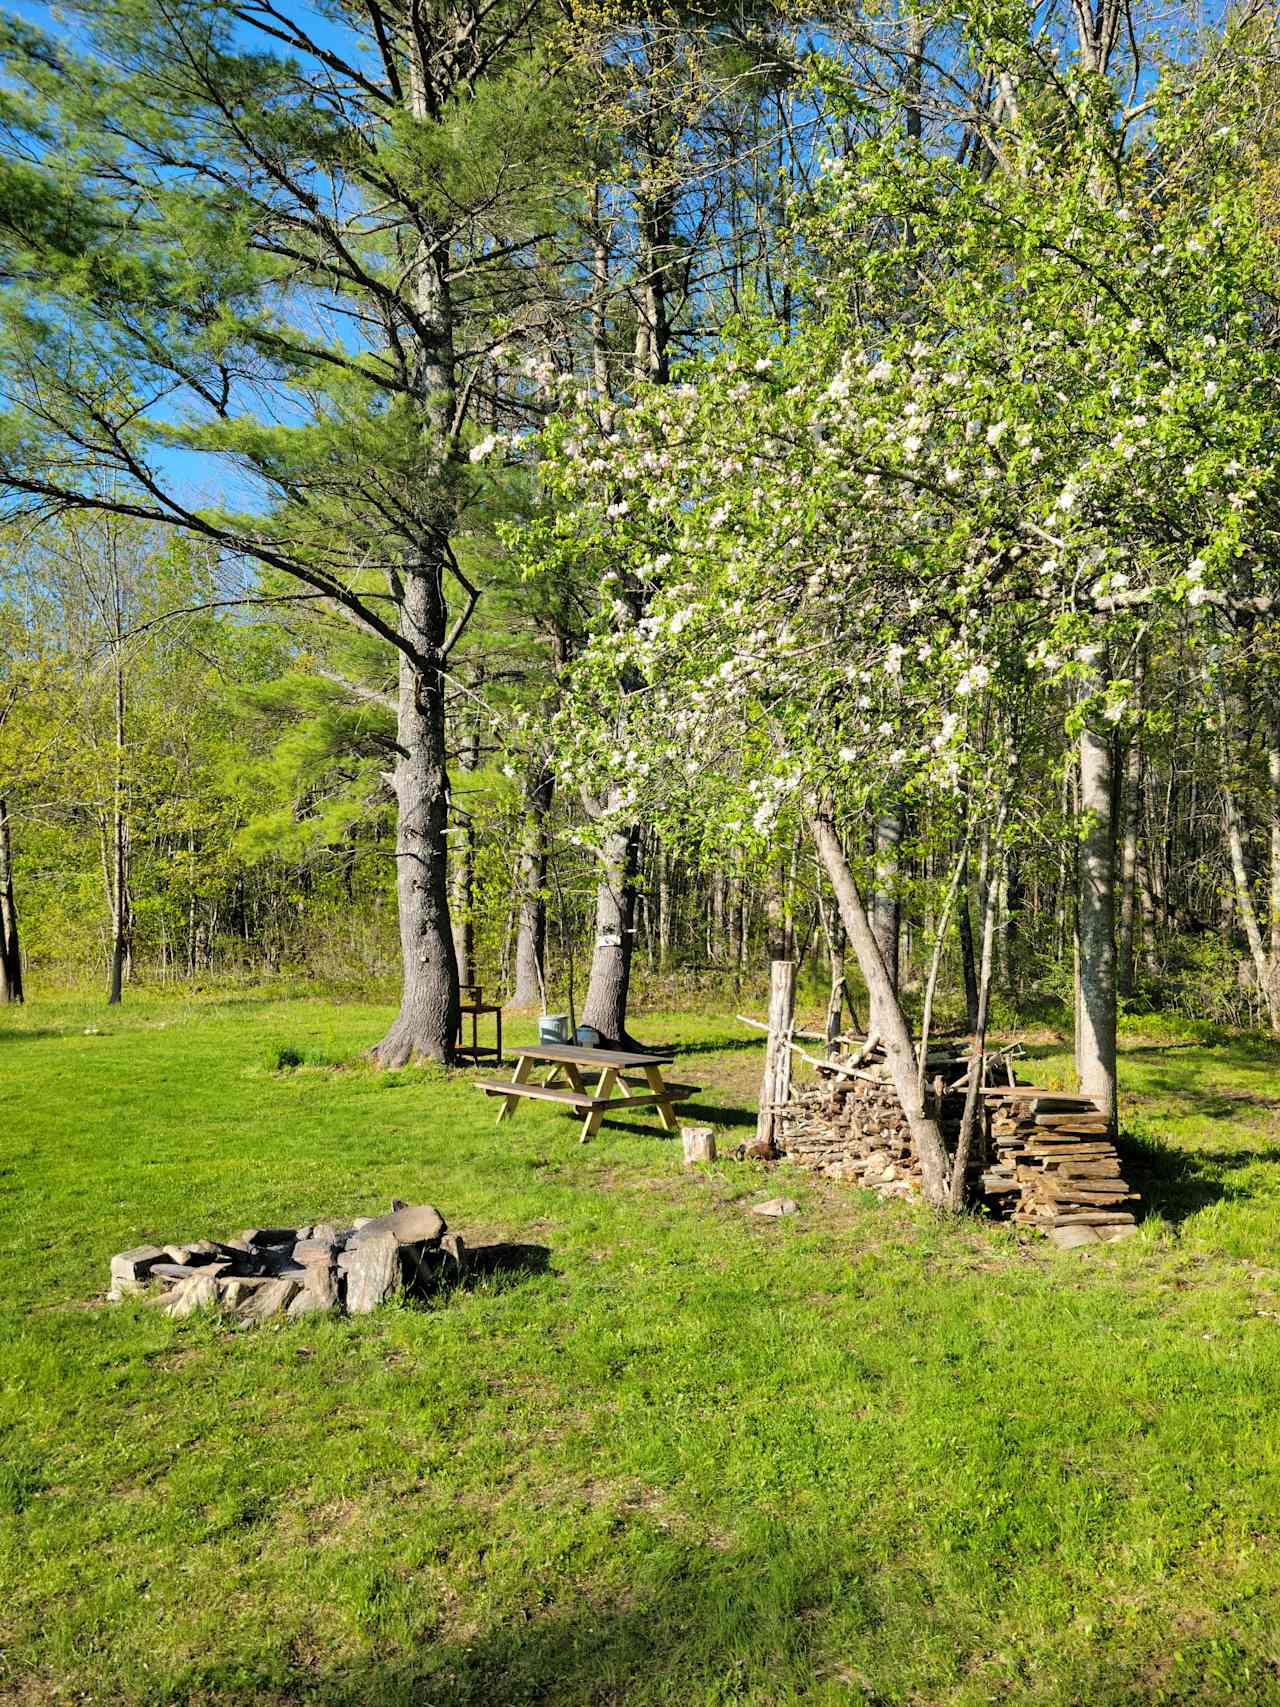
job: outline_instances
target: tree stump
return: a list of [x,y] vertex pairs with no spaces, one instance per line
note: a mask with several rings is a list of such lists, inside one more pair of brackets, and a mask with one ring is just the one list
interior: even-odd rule
[[683,1126],[681,1130],[684,1166],[688,1167],[704,1162],[714,1162],[717,1158],[716,1142],[712,1128],[704,1126]]

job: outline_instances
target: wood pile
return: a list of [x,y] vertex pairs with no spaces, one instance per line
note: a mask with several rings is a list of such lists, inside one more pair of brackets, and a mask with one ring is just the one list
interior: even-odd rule
[[[911,1197],[921,1190],[921,1173],[902,1108],[881,1050],[814,1063],[818,1082],[793,1087],[791,1100],[777,1110],[776,1141],[788,1159],[832,1178],[848,1180],[890,1197]],[[926,1069],[930,1079],[931,1102],[948,1145],[954,1150],[963,1111],[968,1067],[967,1051],[941,1044],[930,1049]],[[974,1147],[974,1179],[980,1172],[985,1157],[980,1129]]]
[[[1088,1097],[1017,1083],[1008,1050],[988,1056],[970,1172],[971,1197],[980,1197],[996,1216],[1048,1231],[1058,1242],[1087,1242],[1124,1237],[1134,1227],[1137,1196],[1123,1179],[1110,1121]],[[817,1075],[816,1081],[793,1085],[788,1102],[776,1108],[776,1142],[789,1161],[892,1197],[909,1198],[921,1191],[921,1170],[883,1052],[856,1047],[822,1062],[806,1054]],[[954,1154],[964,1107],[970,1060],[965,1046],[932,1045],[926,1066],[927,1106],[939,1122],[947,1149]]]
[[1072,1227],[1092,1229],[1092,1237],[1107,1240],[1125,1236],[1134,1224],[1134,1214],[1128,1206],[1139,1201],[1123,1178],[1109,1120],[1088,1097],[1021,1085],[1007,1088],[988,1087],[983,1094],[993,1160],[981,1177],[982,1190],[1014,1221],[1047,1229]]

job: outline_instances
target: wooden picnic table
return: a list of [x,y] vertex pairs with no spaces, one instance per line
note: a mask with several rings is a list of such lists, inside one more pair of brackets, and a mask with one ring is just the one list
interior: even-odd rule
[[[580,1139],[584,1143],[595,1135],[607,1112],[654,1105],[665,1131],[676,1130],[675,1104],[693,1093],[696,1086],[666,1084],[662,1076],[662,1067],[671,1063],[671,1053],[642,1052],[559,1044],[535,1043],[512,1050],[517,1062],[511,1081],[480,1079],[474,1083],[487,1094],[504,1098],[498,1117],[499,1123],[510,1115],[521,1097],[552,1102],[581,1111],[585,1116]],[[539,1065],[550,1065],[553,1070],[544,1083],[534,1083],[531,1075]],[[599,1073],[595,1086],[588,1086],[584,1073]],[[643,1076],[644,1087],[625,1076],[629,1072]],[[563,1076],[564,1086],[553,1082]]]

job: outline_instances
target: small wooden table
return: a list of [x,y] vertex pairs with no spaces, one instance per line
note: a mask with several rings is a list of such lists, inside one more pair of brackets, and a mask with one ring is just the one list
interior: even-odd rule
[[[585,1116],[580,1138],[585,1144],[598,1130],[607,1112],[654,1105],[665,1131],[676,1130],[675,1105],[695,1092],[696,1086],[665,1084],[661,1070],[672,1058],[667,1055],[560,1044],[534,1044],[515,1049],[516,1065],[512,1081],[478,1080],[474,1083],[487,1094],[504,1098],[498,1117],[499,1123],[510,1115],[521,1097],[553,1102],[582,1111]],[[533,1083],[531,1076],[536,1066],[545,1064],[554,1069],[544,1084]],[[629,1070],[642,1074],[647,1088],[641,1088],[623,1076]],[[599,1072],[595,1087],[588,1087],[582,1070]],[[568,1082],[563,1087],[552,1082],[561,1075]]]
[[[467,1057],[477,1064],[484,1060],[492,1060],[495,1066],[503,1065],[502,1030],[502,1005],[483,1001],[483,989],[480,984],[464,983],[459,987],[464,999],[460,1005],[457,1037],[455,1043],[455,1054]],[[492,1014],[495,1020],[496,1034],[496,1047],[482,1046],[478,1044],[478,1018],[486,1014]],[[463,1026],[466,1015],[471,1018],[471,1041],[469,1045],[463,1045]]]

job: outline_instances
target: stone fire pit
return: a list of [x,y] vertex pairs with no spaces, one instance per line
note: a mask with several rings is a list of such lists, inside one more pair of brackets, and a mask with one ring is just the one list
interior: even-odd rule
[[313,1226],[247,1229],[237,1238],[134,1248],[112,1257],[109,1302],[141,1294],[173,1318],[213,1305],[252,1322],[281,1314],[296,1318],[323,1310],[365,1314],[393,1296],[423,1296],[445,1280],[461,1278],[466,1252],[460,1235],[448,1234],[445,1220],[433,1205],[408,1205],[396,1200],[389,1215],[357,1218],[347,1225],[327,1221]]

